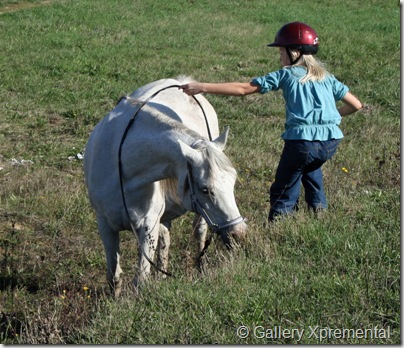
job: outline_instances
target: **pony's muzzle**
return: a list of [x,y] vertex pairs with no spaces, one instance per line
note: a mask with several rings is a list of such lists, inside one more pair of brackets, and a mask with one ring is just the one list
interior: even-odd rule
[[223,242],[227,249],[232,249],[235,244],[242,244],[246,236],[247,232],[247,225],[243,219],[241,222],[236,225],[233,225],[226,228],[220,230],[219,233]]

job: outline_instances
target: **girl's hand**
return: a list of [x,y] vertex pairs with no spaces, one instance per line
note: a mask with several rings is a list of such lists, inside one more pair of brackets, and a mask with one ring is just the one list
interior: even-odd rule
[[191,82],[180,86],[179,88],[183,90],[184,93],[191,96],[196,94],[203,93],[202,83],[195,82]]

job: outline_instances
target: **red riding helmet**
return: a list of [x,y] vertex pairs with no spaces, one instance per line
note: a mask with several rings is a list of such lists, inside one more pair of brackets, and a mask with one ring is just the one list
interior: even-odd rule
[[316,54],[318,50],[319,46],[319,41],[318,36],[314,29],[308,25],[304,23],[300,22],[291,22],[281,27],[277,33],[274,42],[268,45],[272,47],[282,47],[299,50],[303,54]]

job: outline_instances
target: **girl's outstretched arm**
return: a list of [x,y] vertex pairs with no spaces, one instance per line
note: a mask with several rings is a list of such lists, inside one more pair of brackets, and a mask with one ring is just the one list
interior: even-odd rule
[[217,83],[209,83],[191,82],[186,84],[185,84],[180,87],[185,93],[189,95],[193,95],[201,93],[205,93],[222,95],[235,96],[242,96],[250,94],[259,92],[260,87],[248,82],[245,83],[241,82]]

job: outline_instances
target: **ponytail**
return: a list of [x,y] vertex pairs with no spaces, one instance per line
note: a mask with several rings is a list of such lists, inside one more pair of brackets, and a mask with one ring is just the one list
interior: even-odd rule
[[324,65],[322,62],[316,60],[313,56],[314,55],[302,55],[301,58],[301,62],[300,64],[305,67],[306,67],[307,71],[307,74],[299,80],[300,83],[304,83],[308,81],[321,81],[325,79],[329,74]]
[[299,80],[300,83],[304,83],[308,81],[321,81],[325,79],[329,74],[325,67],[323,63],[315,59],[313,55],[302,54],[296,50],[290,50],[290,59],[295,62],[291,66],[304,66],[307,70],[307,74]]

